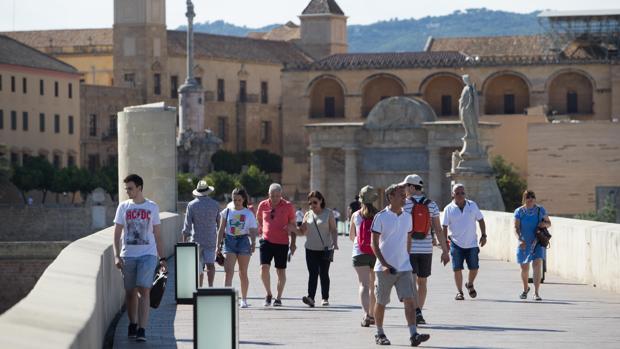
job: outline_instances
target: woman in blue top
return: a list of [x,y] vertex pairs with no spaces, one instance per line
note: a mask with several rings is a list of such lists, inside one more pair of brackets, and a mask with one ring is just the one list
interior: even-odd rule
[[523,194],[523,205],[515,210],[514,214],[515,220],[515,230],[519,243],[517,250],[517,261],[521,267],[521,276],[523,284],[523,291],[519,298],[526,299],[530,289],[528,285],[529,269],[530,262],[533,264],[533,268],[535,292],[534,298],[537,302],[542,300],[539,293],[542,271],[542,262],[545,258],[546,253],[546,249],[537,243],[535,234],[538,227],[543,227],[547,228],[551,226],[550,220],[544,207],[536,204],[536,197],[534,192],[530,190],[526,190]]

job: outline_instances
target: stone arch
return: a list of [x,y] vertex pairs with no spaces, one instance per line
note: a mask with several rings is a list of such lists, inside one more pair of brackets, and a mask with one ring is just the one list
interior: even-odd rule
[[306,92],[310,99],[310,103],[309,118],[345,118],[345,100],[344,102],[345,91],[344,84],[337,77],[330,75],[321,75],[310,82]]
[[531,84],[528,78],[524,75],[520,73],[512,71],[500,71],[492,74],[485,80],[482,86],[482,90],[484,97],[484,113],[492,115],[497,114],[523,114],[530,105],[530,98]]
[[367,117],[370,112],[377,103],[386,98],[398,96],[404,96],[406,92],[406,87],[403,81],[395,75],[383,73],[370,76],[363,81],[360,88],[362,95],[362,117]]
[[550,112],[554,114],[589,114],[593,113],[593,92],[595,88],[595,83],[591,76],[583,71],[575,69],[564,69],[551,75],[547,81],[546,85],[546,89],[548,97],[548,104]]
[[456,74],[448,72],[438,72],[430,75],[424,79],[420,85],[419,91],[425,101],[428,102],[438,116],[458,116],[458,101],[464,84],[461,77]]

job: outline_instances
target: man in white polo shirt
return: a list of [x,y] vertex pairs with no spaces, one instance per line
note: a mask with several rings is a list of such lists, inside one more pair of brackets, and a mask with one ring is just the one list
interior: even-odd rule
[[386,198],[389,204],[386,208],[375,215],[371,228],[372,232],[372,249],[377,258],[374,269],[376,276],[376,301],[374,313],[377,330],[374,341],[379,345],[391,345],[383,330],[383,323],[385,308],[390,301],[390,295],[392,287],[396,288],[398,298],[404,303],[405,313],[410,332],[410,345],[417,346],[431,337],[427,334],[417,333],[415,312],[416,304],[416,297],[413,282],[412,270],[408,252],[411,245],[412,218],[402,210],[405,202],[405,191],[403,187],[393,184],[386,189]]
[[479,253],[478,240],[476,228],[476,221],[478,222],[481,232],[481,236],[479,240],[480,248],[486,244],[487,239],[485,223],[482,214],[474,201],[465,198],[465,189],[463,184],[458,183],[453,186],[452,191],[453,201],[444,208],[444,213],[442,226],[444,234],[450,232],[449,237],[451,242],[450,247],[450,253],[452,257],[452,263],[457,291],[456,300],[464,300],[462,285],[463,278],[462,271],[466,262],[469,270],[468,279],[465,285],[471,298],[475,298],[477,293],[474,287],[474,282],[478,273],[479,265]]

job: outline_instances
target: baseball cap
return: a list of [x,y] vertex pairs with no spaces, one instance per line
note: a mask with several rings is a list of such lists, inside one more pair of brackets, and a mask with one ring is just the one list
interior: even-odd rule
[[360,191],[359,196],[359,201],[365,204],[370,204],[374,202],[378,198],[378,194],[376,190],[373,186],[368,185],[363,187]]
[[461,183],[457,183],[453,185],[452,189],[452,193],[455,193],[458,188],[463,188],[463,189],[465,188],[463,184]]
[[406,184],[412,185],[423,186],[424,184],[422,179],[419,175],[415,174],[411,174],[406,176],[404,180],[400,183],[398,184],[399,186],[408,185]]

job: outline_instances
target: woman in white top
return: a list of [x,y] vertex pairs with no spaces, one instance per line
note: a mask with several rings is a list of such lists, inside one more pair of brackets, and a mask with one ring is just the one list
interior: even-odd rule
[[225,261],[224,265],[225,273],[225,287],[231,287],[234,274],[235,263],[238,261],[242,299],[240,304],[241,308],[248,308],[247,293],[249,285],[249,281],[247,272],[251,254],[255,251],[255,241],[257,234],[257,222],[253,212],[248,207],[248,196],[246,191],[242,188],[235,188],[232,192],[233,201],[232,206],[230,205],[220,213],[221,220],[218,232],[218,247],[216,253],[219,252],[223,241],[223,247],[221,251],[225,254]]

